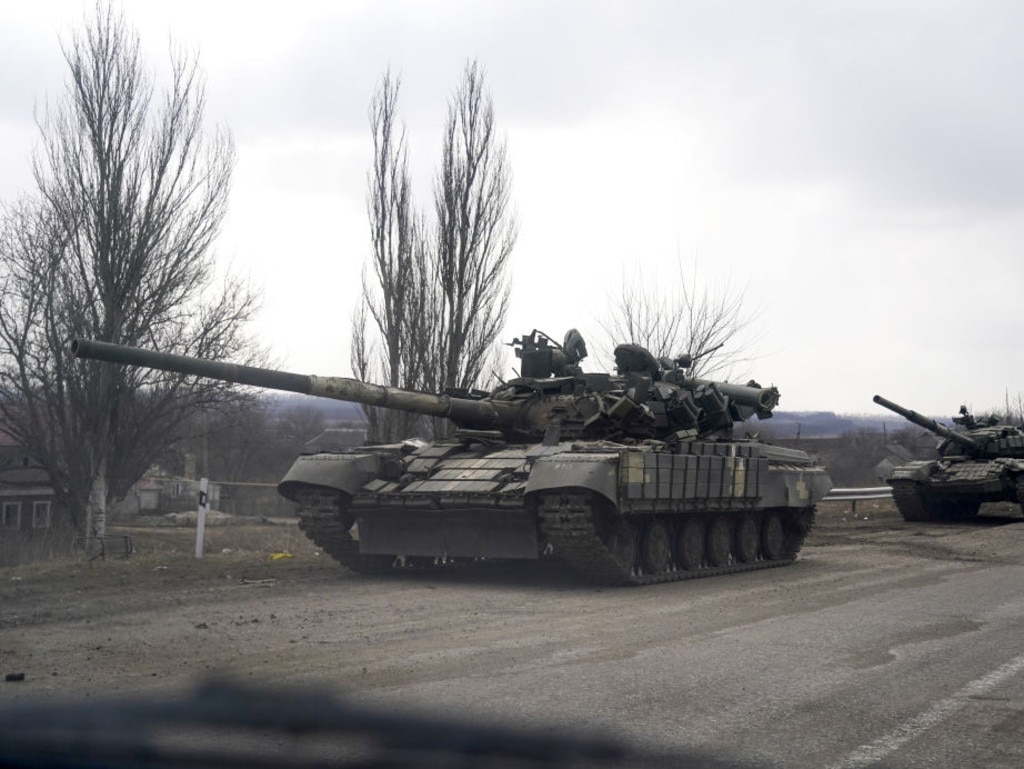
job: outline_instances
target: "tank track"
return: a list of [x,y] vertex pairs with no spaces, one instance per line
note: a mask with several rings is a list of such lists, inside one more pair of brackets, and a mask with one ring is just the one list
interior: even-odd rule
[[893,499],[898,510],[906,522],[919,522],[937,520],[925,505],[919,492],[916,482],[908,480],[891,480]]
[[345,507],[342,494],[304,490],[299,492],[299,528],[324,552],[337,562],[354,571],[365,574],[382,574],[390,571],[395,559],[390,556],[367,556],[359,554],[359,544],[350,534],[352,522],[344,515]]
[[[952,522],[968,520],[977,515],[981,503],[977,498],[970,495],[932,494],[928,498],[918,484],[911,480],[891,480],[894,501],[905,522]],[[1018,482],[1018,497],[1021,487]]]
[[810,530],[813,520],[813,508],[781,511],[785,537],[780,558],[769,560],[764,559],[746,563],[733,563],[716,567],[705,565],[696,569],[680,569],[672,567],[663,572],[654,574],[642,573],[636,568],[626,568],[609,550],[601,538],[596,523],[601,514],[592,494],[545,494],[537,505],[541,529],[554,553],[591,583],[609,586],[638,586],[731,574],[778,567],[792,563]]

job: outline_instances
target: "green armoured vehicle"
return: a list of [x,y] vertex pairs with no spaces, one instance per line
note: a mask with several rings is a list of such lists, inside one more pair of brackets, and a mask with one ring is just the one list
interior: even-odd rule
[[563,560],[595,584],[644,584],[779,566],[794,560],[813,521],[815,505],[831,488],[830,477],[806,453],[732,435],[734,424],[754,415],[768,419],[779,398],[778,389],[703,380],[688,375],[691,356],[657,360],[641,346],[621,345],[615,349],[617,373],[583,373],[577,364],[587,353],[581,336],[573,329],[561,346],[536,330],[513,342],[522,374],[491,391],[432,394],[376,385],[349,378],[309,376],[222,363],[86,340],[71,343],[78,356],[365,404],[450,419],[456,428],[451,438],[429,442],[415,441],[299,456],[279,484],[279,493],[298,503],[301,529],[323,550],[352,570],[371,574],[399,567],[430,567],[456,559],[536,559],[550,554]]
[[886,482],[892,487],[894,500],[903,518],[908,521],[938,521],[970,518],[977,514],[982,503],[997,502],[1024,503],[1024,431],[1014,426],[997,424],[997,418],[974,419],[962,405],[959,416],[952,421],[962,429],[954,430],[876,394],[874,402],[902,416],[911,422],[941,437],[936,459],[909,462],[894,468]]

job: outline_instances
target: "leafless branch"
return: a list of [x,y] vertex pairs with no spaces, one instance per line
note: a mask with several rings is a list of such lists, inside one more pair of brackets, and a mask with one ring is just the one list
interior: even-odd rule
[[620,343],[634,343],[645,347],[657,357],[673,357],[687,352],[696,358],[692,372],[695,376],[746,377],[745,369],[752,360],[741,336],[758,316],[757,307],[752,307],[745,290],[727,286],[717,289],[700,284],[696,265],[687,276],[682,260],[678,260],[676,280],[667,282],[650,279],[639,266],[633,275],[624,274],[616,294],[609,295],[610,313],[598,321],[606,336],[607,357],[611,357],[611,348]]

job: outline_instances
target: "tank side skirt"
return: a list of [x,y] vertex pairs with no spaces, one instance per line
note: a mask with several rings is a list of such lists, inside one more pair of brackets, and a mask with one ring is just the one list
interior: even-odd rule
[[536,518],[523,507],[521,497],[518,506],[503,508],[482,506],[478,501],[460,506],[450,505],[413,507],[380,505],[368,510],[353,507],[352,511],[358,524],[360,552],[364,554],[399,554],[407,556],[437,558],[455,557],[495,559],[538,559],[539,553]]

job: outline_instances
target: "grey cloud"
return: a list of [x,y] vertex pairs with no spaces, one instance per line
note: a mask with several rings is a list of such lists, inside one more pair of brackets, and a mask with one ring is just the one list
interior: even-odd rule
[[995,4],[929,5],[927,10],[897,4],[883,8],[853,3],[844,14],[792,16],[793,26],[778,27],[775,36],[762,27],[766,42],[752,44],[744,65],[750,76],[738,97],[725,103],[721,117],[731,140],[724,153],[733,173],[811,181],[842,177],[863,198],[885,206],[930,207],[1003,207],[1024,204],[1023,141],[1017,128],[1024,117],[1024,55],[1013,36],[1024,20],[1024,7]]
[[[368,3],[356,13],[343,9],[309,24],[286,55],[235,70],[210,72],[211,106],[241,141],[298,129],[310,133],[366,135],[368,102],[386,67],[403,76],[402,115],[416,134],[437,133],[466,59],[477,58],[486,69],[501,124],[583,125],[587,120],[660,118],[670,112],[708,126],[716,168],[731,177],[797,182],[842,179],[859,198],[890,206],[1016,206],[1024,199],[1020,124],[1024,115],[1024,50],[1013,37],[1024,25],[1024,5],[1011,2],[734,2],[511,0],[483,4],[464,0],[442,4],[391,1]],[[0,32],[0,117],[24,119],[47,94],[58,95],[63,71],[55,29],[46,41]],[[146,40],[153,61],[164,56],[162,40]],[[206,44],[236,45],[236,41],[208,40]]]
[[343,14],[308,27],[285,62],[268,62],[261,72],[236,72],[223,88],[236,132],[271,132],[298,126],[312,131],[366,133],[366,107],[382,72],[389,67],[403,77],[403,116],[416,131],[439,129],[465,60],[476,56],[484,67],[503,125],[581,123],[588,119],[642,118],[669,111],[714,125],[717,161],[723,173],[738,177],[803,182],[844,178],[854,194],[878,204],[904,206],[1014,206],[1024,202],[1022,139],[1017,128],[1024,118],[1023,53],[1012,36],[1024,20],[1024,7],[1011,3],[682,3],[678,2],[516,2],[448,4],[443,17],[416,3],[370,3],[355,24]]

